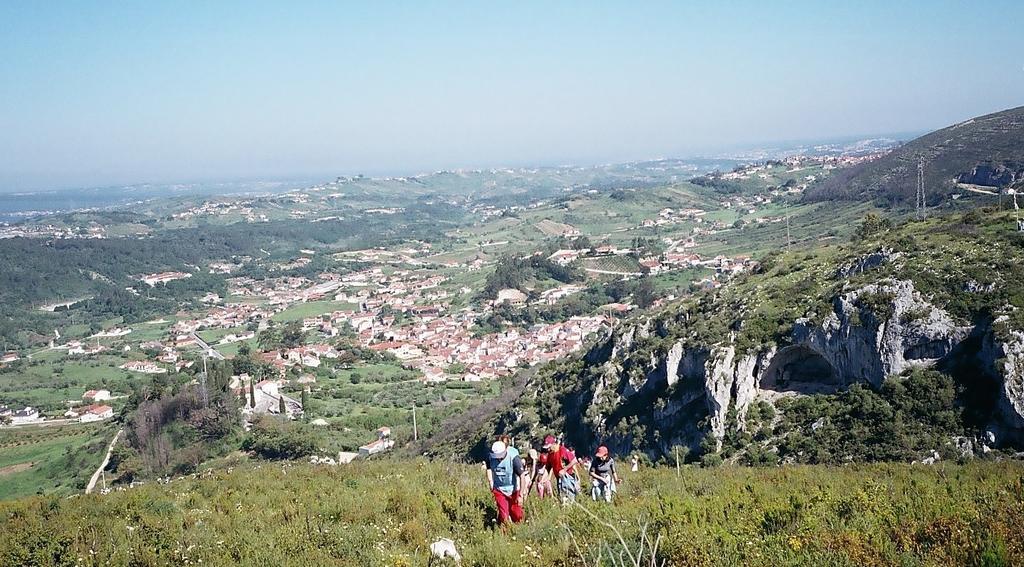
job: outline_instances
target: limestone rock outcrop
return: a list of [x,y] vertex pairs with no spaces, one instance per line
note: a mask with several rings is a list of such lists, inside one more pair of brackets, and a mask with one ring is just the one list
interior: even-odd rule
[[[844,292],[833,300],[831,312],[816,321],[805,318],[794,321],[791,334],[783,344],[740,352],[732,339],[706,345],[669,337],[661,350],[636,352],[641,339],[652,336],[649,321],[617,332],[588,355],[589,362],[603,365],[601,384],[594,386],[591,404],[642,414],[657,431],[662,445],[685,444],[695,448],[709,431],[720,443],[731,411],[743,430],[748,409],[759,399],[771,401],[779,396],[833,392],[861,382],[878,388],[885,380],[916,366],[929,367],[959,354],[957,349],[973,334],[984,333],[993,341],[991,330],[958,324],[948,313],[923,298],[910,281],[884,280]],[[1024,333],[1017,333],[1007,342],[992,342],[990,348],[974,354],[982,366],[989,365],[1000,375],[998,430],[1024,439]],[[589,437],[607,439],[625,449],[633,444],[627,434],[604,430],[606,416],[592,422]],[[872,259],[849,269],[863,270],[887,259]]]

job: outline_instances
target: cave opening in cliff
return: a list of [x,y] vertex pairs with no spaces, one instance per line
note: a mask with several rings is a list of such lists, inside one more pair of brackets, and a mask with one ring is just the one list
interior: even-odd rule
[[838,373],[829,361],[816,351],[808,347],[797,345],[782,349],[773,357],[762,377],[760,384],[761,389],[780,391],[789,391],[807,394],[818,393],[829,393],[837,391],[841,385]]

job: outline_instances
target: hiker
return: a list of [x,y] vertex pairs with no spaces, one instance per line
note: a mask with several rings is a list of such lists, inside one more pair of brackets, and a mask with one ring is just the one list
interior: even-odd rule
[[517,457],[521,457],[521,454],[517,447],[513,444],[513,440],[509,435],[505,434],[501,434],[495,439],[504,443],[508,451],[512,454],[513,458]]
[[498,440],[492,444],[487,463],[487,475],[489,486],[495,499],[498,512],[498,523],[504,527],[510,521],[516,523],[521,522],[524,517],[521,489],[523,485],[524,468],[522,460],[515,448],[509,449],[503,441]]
[[529,474],[529,484],[527,488],[527,494],[535,487],[539,498],[543,499],[546,496],[553,494],[550,474],[537,450],[530,448],[527,459]]
[[591,489],[591,496],[594,501],[602,499],[609,503],[612,501],[612,496],[617,491],[616,485],[621,483],[621,479],[618,475],[616,470],[614,461],[610,456],[606,446],[600,446],[595,453],[595,457],[591,464],[589,471],[590,478],[592,482]]
[[574,453],[556,440],[555,436],[549,435],[545,437],[543,448],[545,452],[542,457],[546,468],[555,480],[558,493],[563,504],[573,503],[580,489],[579,479],[575,471],[578,462]]

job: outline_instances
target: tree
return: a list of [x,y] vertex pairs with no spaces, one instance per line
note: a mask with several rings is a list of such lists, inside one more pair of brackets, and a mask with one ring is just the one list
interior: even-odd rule
[[640,280],[634,293],[634,300],[639,307],[644,308],[648,307],[653,303],[656,298],[656,294],[654,286],[650,278],[645,277]]
[[307,408],[308,400],[308,390],[304,388],[301,392],[301,404],[304,410]]
[[869,212],[863,218],[861,224],[858,228],[855,235],[859,239],[865,239],[882,232],[889,230],[892,226],[891,221],[874,212]]
[[255,402],[254,383],[254,379],[249,379],[249,391],[250,401],[249,399],[250,408],[255,408]]
[[284,397],[285,396],[281,395],[279,397],[279,412],[282,416],[286,416],[286,406],[285,402]]
[[246,389],[244,383],[240,389],[240,407],[244,407],[248,404],[247,397]]
[[257,339],[257,343],[260,348],[265,351],[273,350],[279,348],[282,344],[281,333],[276,329],[271,328],[260,332]]
[[304,331],[302,329],[301,322],[295,321],[286,326],[281,335],[281,343],[286,347],[292,348],[300,346],[304,343],[305,335]]

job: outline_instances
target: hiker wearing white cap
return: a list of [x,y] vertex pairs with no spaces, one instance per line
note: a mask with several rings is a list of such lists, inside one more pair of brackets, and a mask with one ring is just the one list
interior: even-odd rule
[[510,450],[503,441],[498,440],[492,444],[487,463],[487,474],[489,486],[494,497],[498,512],[498,524],[505,526],[509,520],[515,523],[521,522],[524,517],[521,492],[523,484],[524,469],[522,460],[517,451]]

